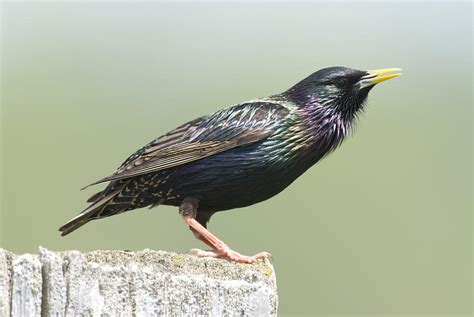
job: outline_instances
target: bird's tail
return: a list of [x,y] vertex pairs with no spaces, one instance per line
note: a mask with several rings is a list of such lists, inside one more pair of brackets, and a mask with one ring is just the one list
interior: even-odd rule
[[61,236],[64,236],[74,231],[80,227],[84,225],[90,221],[91,219],[84,218],[78,219],[79,218],[74,218],[64,225],[59,228],[59,231],[61,231]]
[[90,197],[95,199],[95,201],[78,215],[65,224],[58,229],[61,231],[61,236],[64,236],[74,231],[87,223],[92,220],[104,217],[102,214],[104,210],[107,206],[120,191],[124,188],[124,184],[118,188],[106,194],[101,193],[103,196],[96,195]]

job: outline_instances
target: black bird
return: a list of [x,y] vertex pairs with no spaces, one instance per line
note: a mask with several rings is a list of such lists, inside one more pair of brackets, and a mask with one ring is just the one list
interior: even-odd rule
[[147,144],[129,157],[113,174],[92,184],[110,182],[106,188],[92,196],[88,201],[91,205],[59,229],[64,236],[90,221],[118,214],[126,211],[148,206],[167,205],[179,206],[179,212],[196,237],[213,249],[208,251],[193,249],[196,255],[226,258],[237,262],[254,262],[259,258],[268,257],[269,253],[264,252],[251,256],[244,256],[234,251],[205,228],[210,218],[215,212],[247,206],[263,201],[279,193],[309,168],[338,146],[348,134],[353,123],[363,108],[369,92],[376,84],[400,75],[397,68],[364,71],[342,67],[330,67],[315,72],[283,93],[238,104],[186,123]]

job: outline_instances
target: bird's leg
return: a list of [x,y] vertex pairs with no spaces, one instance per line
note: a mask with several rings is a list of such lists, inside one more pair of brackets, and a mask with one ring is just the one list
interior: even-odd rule
[[203,257],[216,257],[229,259],[229,260],[242,263],[252,263],[262,258],[267,258],[272,256],[267,252],[262,252],[252,256],[245,256],[231,249],[222,241],[209,231],[195,219],[197,211],[199,200],[195,198],[185,198],[179,208],[179,212],[183,219],[190,227],[197,238],[210,246],[214,250],[206,251],[195,249],[192,250],[195,255]]
[[205,251],[196,249],[192,250],[195,255],[205,257],[215,257],[224,258],[228,259],[232,261],[244,263],[252,263],[258,260],[258,259],[271,257],[271,254],[267,252],[262,252],[257,254],[253,256],[246,256],[239,253],[231,249],[222,241],[200,224],[196,219],[185,215],[181,215],[186,223],[199,234],[199,239],[207,244],[214,249],[210,251]]

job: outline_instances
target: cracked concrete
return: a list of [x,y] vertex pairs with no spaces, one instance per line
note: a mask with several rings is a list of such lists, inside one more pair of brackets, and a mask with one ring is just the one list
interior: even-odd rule
[[146,250],[134,252],[116,251],[96,251],[85,253],[74,251],[54,252],[40,247],[39,255],[15,255],[0,248],[0,316],[68,316],[77,315],[88,316],[117,315],[123,316],[192,315],[218,316],[225,315],[240,315],[261,316],[276,315],[278,302],[275,273],[272,266],[268,260],[250,264],[239,264],[217,259],[203,258],[169,252]]

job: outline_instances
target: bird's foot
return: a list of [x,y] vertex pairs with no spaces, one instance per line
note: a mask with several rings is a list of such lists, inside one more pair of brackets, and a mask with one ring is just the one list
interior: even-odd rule
[[[210,232],[192,216],[184,213],[181,215],[188,225],[192,228],[193,232],[197,238],[205,243],[213,249],[206,251],[198,249],[193,249],[188,252],[199,257],[206,257],[221,258],[240,263],[253,263],[260,259],[271,258],[271,254],[267,252],[261,252],[253,256],[245,256],[231,249],[223,242]],[[182,210],[188,208],[185,203],[183,205]],[[190,199],[185,202],[193,203],[194,202]],[[196,208],[195,204],[192,208]]]
[[192,249],[187,253],[200,257],[206,257],[221,258],[240,263],[254,263],[260,259],[264,259],[272,257],[271,253],[265,252],[261,252],[252,256],[246,256],[239,253],[227,247],[220,250],[208,250]]

